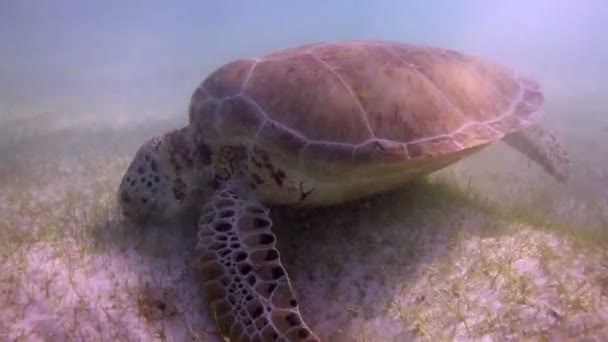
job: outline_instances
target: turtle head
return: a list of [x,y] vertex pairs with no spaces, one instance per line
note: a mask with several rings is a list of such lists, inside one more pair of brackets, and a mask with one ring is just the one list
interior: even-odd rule
[[201,188],[195,191],[196,177],[202,172],[195,172],[195,167],[191,158],[184,130],[176,130],[165,135],[152,138],[140,147],[123,177],[118,190],[117,196],[122,214],[129,220],[140,223],[171,218],[193,204],[195,196],[201,193]]
[[126,218],[136,222],[147,221],[147,220],[166,216],[170,205],[169,187],[170,177],[162,151],[163,137],[154,137],[140,147],[123,177],[118,190],[118,200],[121,211]]

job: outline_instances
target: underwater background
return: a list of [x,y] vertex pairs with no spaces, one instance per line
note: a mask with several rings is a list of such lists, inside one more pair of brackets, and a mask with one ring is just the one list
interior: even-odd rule
[[278,49],[316,41],[374,39],[440,46],[476,54],[537,78],[543,86],[547,106],[542,125],[554,131],[572,156],[572,178],[565,184],[557,183],[535,165],[501,143],[396,192],[329,209],[273,211],[279,247],[299,295],[304,317],[323,340],[332,341],[546,341],[608,341],[608,48],[608,6],[602,0],[474,1],[172,1],[29,1],[4,0],[0,2],[0,341],[152,341],[221,340],[202,303],[192,262],[193,233],[186,223],[173,227],[158,225],[139,230],[120,221],[114,196],[121,177],[138,147],[149,137],[186,125],[190,95],[209,72],[234,58],[258,56]]

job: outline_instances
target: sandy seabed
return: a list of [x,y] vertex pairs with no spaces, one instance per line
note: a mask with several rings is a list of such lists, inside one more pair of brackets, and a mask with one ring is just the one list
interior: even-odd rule
[[[607,199],[599,188],[597,198],[582,204],[569,194],[562,202],[553,201],[562,189],[533,167],[523,175],[511,173],[526,163],[500,145],[454,167],[435,178],[381,196],[333,208],[273,211],[279,250],[299,295],[304,318],[324,341],[564,341],[608,341],[608,259],[605,234],[593,240],[576,230],[592,223],[600,227],[605,223]],[[149,136],[179,126],[180,120],[159,118],[143,124],[127,122],[120,130],[53,117],[47,121],[59,126],[40,125],[40,119],[12,121],[18,132],[3,124],[0,213],[0,341],[222,341],[201,299],[192,252],[196,233],[193,219],[154,227],[134,227],[120,220],[113,197],[121,175],[137,147]],[[517,203],[514,192],[522,194],[521,206],[544,212],[541,220],[529,211],[501,211],[487,208],[513,204],[501,202],[506,197]],[[475,190],[449,183],[465,184],[470,178],[486,187]],[[502,156],[499,162],[491,158],[498,153]],[[542,190],[531,191],[531,184]],[[488,197],[471,196],[480,192]]]

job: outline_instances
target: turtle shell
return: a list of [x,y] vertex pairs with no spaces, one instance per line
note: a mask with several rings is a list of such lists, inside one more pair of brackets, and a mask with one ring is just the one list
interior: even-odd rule
[[308,44],[283,50],[258,58],[237,60],[224,65],[209,75],[195,91],[190,106],[190,122],[210,140],[266,147],[284,155],[318,159],[366,162],[428,158],[443,156],[492,142],[537,120],[543,106],[543,95],[537,82],[533,79],[517,75],[510,69],[468,54],[441,48],[380,41],[346,41],[342,42]]

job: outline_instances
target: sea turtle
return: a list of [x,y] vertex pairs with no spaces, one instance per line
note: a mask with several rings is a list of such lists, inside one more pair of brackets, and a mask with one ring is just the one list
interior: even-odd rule
[[120,185],[118,199],[124,216],[138,222],[170,217],[187,210],[200,214],[197,252],[203,283],[203,294],[223,335],[235,341],[319,340],[302,319],[295,293],[277,250],[267,207],[280,205],[319,206],[336,204],[368,196],[398,187],[415,178],[443,168],[500,139],[534,160],[558,180],[565,181],[569,171],[567,154],[553,137],[537,125],[544,99],[538,83],[532,78],[516,74],[509,69],[474,56],[448,49],[382,41],[339,41],[303,45],[278,51],[259,58],[241,59],[227,63],[210,74],[194,92],[189,108],[189,124],[185,127],[151,139],[138,150]]

